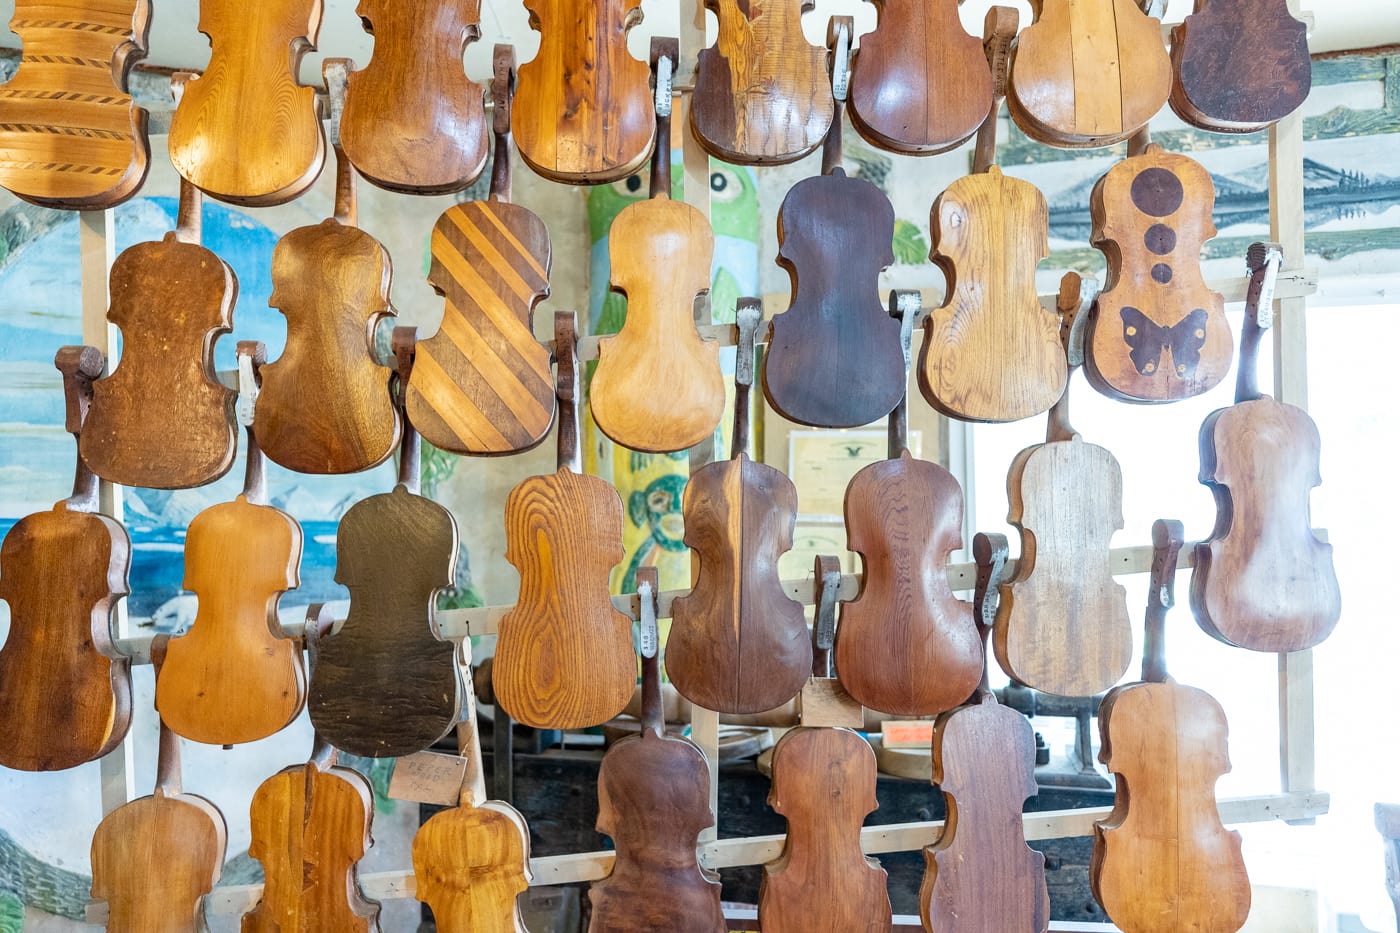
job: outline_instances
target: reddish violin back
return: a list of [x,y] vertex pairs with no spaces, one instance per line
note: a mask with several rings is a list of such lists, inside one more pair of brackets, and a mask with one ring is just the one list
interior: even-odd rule
[[[0,717],[7,725],[0,737],[0,767],[29,771],[65,770],[102,756],[119,744],[129,728],[131,708],[130,662],[116,651],[111,626],[116,603],[126,593],[131,541],[120,523],[98,512],[96,479],[79,461],[73,497],[16,522],[0,545],[0,599],[9,605],[10,629],[0,653]],[[101,373],[104,359],[94,347],[60,349],[54,363],[64,375],[68,430],[78,437],[91,395],[92,379]]]
[[1199,259],[1203,244],[1213,236],[1214,186],[1206,169],[1190,158],[1149,145],[1144,153],[1128,158],[1111,169],[1095,186],[1091,199],[1094,244],[1108,259],[1108,283],[1091,310],[1085,349],[1085,372],[1092,385],[1110,396],[1129,401],[1168,402],[1201,394],[1218,384],[1231,367],[1234,344],[1224,312],[1224,297],[1205,286]]

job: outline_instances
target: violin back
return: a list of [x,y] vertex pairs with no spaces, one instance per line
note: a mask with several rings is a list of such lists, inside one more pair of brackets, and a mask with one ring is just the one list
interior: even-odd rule
[[[709,290],[714,238],[708,221],[695,207],[661,196],[629,205],[613,220],[608,245],[613,288],[627,297],[627,315],[620,333],[600,339],[599,360],[589,390],[591,410],[598,427],[612,440],[635,450],[659,453],[685,450],[712,436],[725,410],[725,386],[719,363],[719,344],[701,339],[693,321],[696,296]],[[655,391],[664,384],[668,392]]]
[[726,928],[720,897],[720,884],[700,868],[695,851],[699,833],[714,821],[709,802],[709,770],[703,753],[687,739],[658,735],[644,728],[641,734],[620,739],[605,755],[599,770],[597,830],[611,837],[617,854],[610,876],[589,886],[589,898],[593,909],[588,933],[646,933],[662,929],[672,933],[722,933]]
[[985,422],[1015,421],[1046,411],[1060,398],[1068,375],[1057,316],[1040,305],[1035,282],[1035,266],[1048,255],[1048,210],[1043,195],[1031,183],[1004,174],[994,165],[987,172],[959,178],[936,199],[931,212],[932,258],[949,280],[946,303],[928,316],[917,371],[922,396],[940,413],[963,420]]
[[794,293],[789,308],[772,319],[772,330],[763,368],[763,391],[771,406],[790,421],[817,427],[845,428],[868,424],[886,416],[905,394],[905,371],[899,324],[880,304],[879,273],[893,262],[894,211],[885,195],[871,182],[849,177],[839,167],[830,174],[801,180],[787,193],[779,213],[779,264],[789,272]]
[[151,12],[150,0],[122,0],[98,3],[90,0],[17,0],[9,28],[21,37],[21,62],[13,77],[0,88],[0,185],[27,201],[47,207],[74,210],[111,209],[134,195],[146,178],[150,162],[146,111],[135,105],[126,85],[132,65],[145,56]]
[[550,240],[544,221],[527,209],[495,198],[455,205],[442,214],[432,232],[429,282],[445,299],[444,315],[439,332],[417,344],[415,363],[406,392],[409,418],[425,439],[438,448],[465,455],[511,454],[536,447],[546,436],[554,419],[555,397],[549,350],[535,339],[532,329],[534,307],[549,294]]
[[211,506],[191,520],[185,541],[185,588],[198,596],[198,613],[188,632],[171,638],[157,679],[156,705],[166,726],[187,739],[213,745],[235,745],[264,739],[292,723],[305,704],[306,680],[301,650],[296,641],[282,636],[277,624],[277,603],[283,592],[298,585],[302,543],[302,528],[290,515],[273,507],[253,504],[241,495],[235,501]]
[[0,740],[0,766],[23,771],[52,771],[70,768],[105,755],[125,738],[131,719],[131,691],[129,661],[117,654],[110,625],[117,601],[126,594],[131,542],[123,526],[106,515],[74,511],[61,501],[52,511],[31,514],[13,525],[0,546],[0,599],[9,605],[10,631],[0,651],[0,717],[7,725]]
[[123,805],[106,816],[96,830],[91,846],[92,898],[106,901],[110,910],[106,928],[111,933],[199,933],[203,928],[203,898],[212,891],[221,874],[226,845],[227,827],[221,812],[209,801],[194,794],[166,794],[159,792]]
[[136,244],[119,254],[111,270],[108,321],[122,330],[122,356],[114,372],[93,384],[93,399],[89,417],[80,438],[80,455],[94,473],[114,483],[144,488],[177,489],[202,486],[223,476],[233,464],[238,440],[233,417],[236,394],[216,380],[213,363],[214,341],[231,330],[237,283],[230,268],[204,246],[179,241],[171,232],[161,241]]
[[518,909],[517,898],[528,887],[529,835],[523,816],[510,805],[497,801],[488,801],[475,807],[459,806],[438,812],[419,828],[413,842],[413,861],[418,898],[429,905],[441,933],[527,933]]
[[340,767],[320,768],[315,763],[287,768],[263,782],[253,797],[250,814],[252,836],[248,854],[262,864],[266,880],[260,902],[242,918],[241,933],[283,933],[320,930],[352,933],[379,931],[379,903],[365,899],[358,886],[356,867],[371,844],[370,830],[373,814],[373,792],[367,780],[354,770]]
[[1231,368],[1234,346],[1221,295],[1205,286],[1199,259],[1203,245],[1216,233],[1212,217],[1215,192],[1209,173],[1193,159],[1153,147],[1114,166],[1095,186],[1091,199],[1094,244],[1108,259],[1108,287],[1100,293],[1090,315],[1085,348],[1085,372],[1092,385],[1111,396],[1129,401],[1166,402],[1198,395],[1216,386]]
[[733,164],[777,164],[794,161],[814,151],[825,139],[835,112],[828,76],[827,49],[808,44],[801,27],[802,14],[812,9],[812,0],[706,0],[706,7],[715,13],[719,24],[716,45],[699,51],[690,116],[691,127],[698,141],[712,156]]
[[1189,930],[1201,933],[1234,933],[1246,922],[1252,896],[1237,832],[1226,831],[1220,820],[1214,789],[1217,778],[1229,771],[1226,718],[1219,704],[1204,691],[1170,682],[1136,683],[1113,689],[1100,705],[1099,722],[1102,739],[1100,758],[1116,776],[1118,789],[1112,814],[1095,828],[1091,875],[1092,891],[1115,925],[1126,933],[1154,933],[1161,930]]
[[1306,24],[1291,15],[1286,0],[1197,0],[1194,12],[1172,31],[1171,51],[1173,78],[1169,101],[1173,109],[1184,121],[1214,132],[1246,133],[1261,130],[1295,111],[1310,94],[1312,75]]
[[1024,801],[1038,792],[1034,774],[1034,733],[1025,716],[988,698],[941,715],[936,723],[933,744],[933,779],[944,795],[950,817],[939,839],[925,850],[926,870],[918,897],[924,929],[962,933],[1043,933],[1048,929],[1050,909],[1043,854],[1026,846],[1022,817]]
[[262,387],[255,412],[257,438],[267,457],[287,469],[310,474],[355,473],[385,462],[398,444],[402,425],[387,387],[390,369],[380,364],[374,351],[373,334],[379,320],[394,313],[389,305],[391,263],[386,249],[363,230],[329,219],[319,224],[295,229],[281,238],[274,251],[272,269],[274,291],[269,303],[287,318],[287,340],[280,358],[261,367]]
[[398,485],[392,492],[369,497],[355,504],[342,518],[338,529],[336,581],[350,590],[350,611],[338,633],[320,640],[317,663],[311,675],[308,707],[314,728],[330,744],[349,753],[369,757],[400,756],[423,750],[446,735],[459,719],[462,688],[455,644],[439,639],[433,614],[437,592],[453,584],[458,544],[457,526],[449,510]]
[[1320,484],[1320,438],[1315,424],[1305,411],[1265,396],[1217,411],[1207,418],[1200,431],[1201,481],[1214,492],[1217,509],[1216,525],[1209,538],[1198,544],[1191,584],[1191,606],[1200,626],[1216,638],[1236,646],[1264,652],[1292,652],[1315,646],[1330,634],[1340,617],[1341,598],[1332,558],[1332,545],[1319,541],[1311,530],[1309,491]]
[[909,717],[935,715],[963,703],[978,685],[983,667],[983,647],[974,622],[972,606],[954,596],[947,582],[946,565],[952,552],[962,547],[963,493],[954,476],[939,465],[914,458],[906,450],[901,457],[869,465],[856,474],[847,488],[844,505],[849,548],[863,556],[864,583],[859,597],[843,604],[834,647],[836,668],[848,693],[865,707],[896,716]]
[[989,114],[993,101],[993,83],[981,39],[967,33],[960,24],[957,0],[876,0],[879,21],[875,30],[862,36],[850,79],[849,112],[853,127],[871,144],[897,153],[936,154],[956,147],[976,133]]
[[758,902],[763,933],[888,933],[892,925],[891,906],[886,887],[887,874],[877,861],[862,854],[860,836],[865,817],[879,806],[876,800],[877,765],[873,750],[866,741],[850,729],[802,728],[790,731],[780,739],[773,756],[773,781],[768,804],[787,819],[788,827],[782,856],[765,866]]
[[532,26],[542,34],[536,58],[519,66],[516,98],[512,110],[512,130],[522,158],[541,176],[568,184],[601,184],[622,180],[649,158],[655,137],[655,117],[648,64],[631,56],[627,49],[627,32],[640,18],[640,8],[634,0],[532,0],[527,4]]
[[1075,438],[1033,446],[1017,455],[1008,477],[1009,520],[1021,533],[1021,555],[1014,578],[1002,585],[992,640],[998,661],[1007,674],[1028,687],[1060,696],[1091,696],[1113,686],[1127,670],[1133,648],[1124,588],[1113,579],[1109,547],[1113,533],[1123,527],[1121,469],[1110,451]]
[[340,130],[342,147],[359,173],[381,188],[411,194],[445,194],[465,188],[478,178],[486,162],[488,140],[482,87],[464,74],[462,59],[466,45],[479,37],[481,0],[451,0],[434,3],[405,3],[400,0],[361,0],[356,11],[375,39],[375,53],[364,70],[350,72]]
[[1134,0],[1044,0],[1034,5],[1038,14],[1034,23],[1020,32],[1013,50],[1007,100],[1009,112],[1025,134],[1044,144],[1071,147],[1103,147],[1129,138],[1165,106],[1171,87],[1171,69],[1158,18],[1146,16]]
[[673,626],[668,637],[665,664],[670,681],[683,696],[704,708],[729,713],[755,713],[779,707],[798,694],[812,671],[812,646],[802,607],[783,590],[778,571],[778,558],[792,547],[797,510],[797,493],[789,478],[770,466],[753,462],[743,453],[737,459],[710,464],[693,474],[683,493],[684,543],[696,552],[700,567],[693,590],[672,603]]
[[200,0],[199,30],[210,38],[212,50],[209,65],[201,76],[187,83],[169,131],[169,155],[179,175],[214,198],[248,206],[271,206],[293,200],[312,185],[323,168],[326,148],[314,88],[297,85],[297,71],[302,55],[313,48],[320,25],[324,0],[261,0],[253,5],[233,0]]
[[519,602],[501,619],[492,676],[495,695],[514,720],[538,728],[584,728],[600,724],[621,712],[633,695],[637,677],[631,619],[613,607],[608,590],[609,573],[622,559],[622,503],[615,489],[604,480],[562,468],[557,473],[527,478],[510,493],[506,506],[507,560],[521,572]]

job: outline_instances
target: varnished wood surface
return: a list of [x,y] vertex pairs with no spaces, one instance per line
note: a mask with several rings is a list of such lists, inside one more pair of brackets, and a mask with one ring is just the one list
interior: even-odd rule
[[612,288],[627,297],[627,315],[620,333],[600,339],[598,364],[589,389],[590,407],[599,429],[615,442],[635,450],[661,453],[688,449],[714,434],[725,409],[725,385],[720,369],[718,343],[703,340],[695,328],[694,305],[697,295],[708,291],[715,239],[708,220],[696,208],[662,195],[624,207],[614,220],[608,237]]
[[108,321],[122,330],[122,356],[111,375],[95,383],[92,410],[80,442],[81,456],[95,473],[111,482],[145,488],[176,489],[202,486],[223,476],[233,464],[237,441],[233,420],[234,393],[219,383],[213,369],[214,342],[230,330],[238,284],[230,268],[210,250],[170,232],[161,241],[136,244],[119,254],[111,270]]
[[17,0],[9,28],[21,38],[21,62],[13,77],[0,88],[0,185],[23,199],[48,207],[76,210],[100,210],[114,207],[134,195],[146,178],[150,161],[146,111],[135,105],[126,85],[131,67],[145,55],[151,12],[150,0]]
[[946,565],[951,554],[962,547],[963,493],[954,476],[941,466],[912,457],[907,450],[900,457],[867,466],[857,473],[847,488],[844,506],[849,549],[861,553],[864,577],[859,597],[843,604],[835,644],[836,666],[845,687],[863,706],[896,716],[912,717],[934,715],[965,702],[983,673],[983,652],[969,605],[955,597],[947,584]]
[[373,793],[368,781],[356,770],[315,762],[288,768],[262,782],[254,795],[250,808],[251,834],[249,856],[261,862],[265,875],[263,894],[256,907],[242,917],[241,933],[368,933],[379,930],[379,903],[365,899],[358,886],[355,868],[371,844]]
[[344,113],[341,119],[341,141],[352,163],[367,180],[389,190],[412,194],[444,194],[467,187],[479,176],[486,163],[488,141],[482,87],[466,77],[461,60],[466,46],[480,37],[481,0],[451,0],[439,3],[405,3],[400,0],[362,0],[356,9],[366,30],[374,36],[374,54],[366,68],[350,73]]
[[169,155],[180,175],[217,199],[250,206],[268,206],[284,203],[302,194],[316,180],[324,165],[326,148],[313,88],[299,86],[296,78],[301,57],[315,46],[325,0],[261,0],[252,4],[231,0],[200,0],[199,28],[210,40],[212,51],[209,65],[198,79],[189,82],[178,105],[169,134]]
[[815,427],[855,427],[878,420],[891,412],[905,391],[898,321],[891,320],[879,301],[879,274],[892,263],[893,209],[884,194],[869,181],[847,177],[839,167],[830,174],[799,181],[785,197],[778,216],[779,264],[789,272],[794,296],[788,309],[772,318],[772,333],[764,361],[763,388],[769,404],[788,420]]
[[1091,197],[1092,241],[1108,260],[1108,281],[1090,313],[1085,351],[1085,372],[1091,384],[1112,397],[1129,401],[1166,402],[1198,395],[1214,387],[1229,372],[1235,345],[1224,312],[1223,297],[1206,286],[1200,267],[1201,248],[1216,232],[1212,217],[1215,199],[1215,188],[1207,170],[1193,159],[1150,145],[1145,152],[1118,163],[1096,184]]
[[1056,317],[1040,305],[1035,284],[1035,265],[1048,256],[1048,211],[1044,197],[1031,183],[1005,175],[994,165],[987,172],[959,178],[936,199],[931,212],[932,258],[950,282],[944,306],[933,311],[925,321],[925,338],[918,365],[919,386],[925,399],[939,412],[967,421],[1000,422],[1019,420],[1048,410],[1063,392],[1067,373]]
[[394,313],[388,304],[392,264],[385,248],[365,231],[332,218],[319,224],[297,228],[283,236],[274,250],[272,264],[273,293],[269,302],[287,318],[287,339],[282,355],[262,368],[263,387],[257,404],[256,425],[259,441],[268,458],[289,469],[308,474],[336,474],[362,471],[386,461],[400,440],[401,424],[387,388],[390,370],[377,360],[372,336],[377,322]]
[[1195,11],[1171,31],[1172,84],[1169,101],[1175,113],[1187,122],[1215,132],[1245,133],[1261,130],[1296,110],[1311,92],[1311,67],[1306,24],[1292,16],[1286,0],[1196,0]]
[[866,816],[878,807],[875,794],[877,774],[875,755],[868,742],[850,729],[802,728],[786,733],[775,748],[769,805],[788,820],[782,855],[765,865],[758,906],[763,933],[874,933],[891,930],[892,920],[886,873],[875,859],[864,856],[860,846],[860,830]]
[[719,25],[716,44],[699,52],[689,121],[696,138],[710,154],[732,164],[775,164],[791,162],[814,151],[823,142],[835,111],[828,74],[826,49],[808,43],[801,28],[801,15],[813,8],[812,0],[706,0],[705,7],[715,13]]
[[1166,103],[1171,85],[1171,69],[1158,18],[1145,16],[1134,0],[1041,0],[1034,22],[1020,33],[1014,50],[1007,103],[1010,113],[1025,134],[1045,144],[1072,147],[1105,146],[1128,138],[1157,114]]
[[862,36],[850,79],[849,112],[853,126],[870,144],[899,153],[934,154],[956,147],[976,133],[988,115],[993,102],[992,81],[980,40],[962,29],[956,0],[872,0],[878,12],[877,29]]
[[569,184],[599,184],[620,180],[635,171],[649,157],[656,134],[648,65],[628,54],[626,33],[640,18],[640,5],[630,0],[532,0],[527,4],[532,26],[541,34],[538,54],[519,68],[518,97],[513,109],[512,126],[522,158],[543,177]]

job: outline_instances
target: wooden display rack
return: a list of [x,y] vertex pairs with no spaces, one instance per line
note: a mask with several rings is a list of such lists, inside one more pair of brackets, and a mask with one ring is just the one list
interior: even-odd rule
[[[1274,394],[1278,401],[1307,408],[1306,298],[1317,291],[1317,273],[1304,268],[1303,159],[1302,115],[1296,112],[1269,130],[1271,238],[1282,245],[1285,259],[1276,290],[1276,322],[1273,328]],[[1220,815],[1226,825],[1279,820],[1303,825],[1329,810],[1329,796],[1315,789],[1313,664],[1310,650],[1278,656],[1281,792],[1220,800]],[[109,211],[81,214],[83,341],[109,353],[114,345],[106,318],[108,273],[113,260],[113,214]],[[712,825],[700,839],[700,864],[712,869],[759,865],[779,856],[783,836],[719,839]],[[609,874],[614,856],[610,850],[533,858],[533,885],[554,885],[598,880]],[[1027,813],[1023,818],[1027,840],[1090,836],[1110,807]],[[942,827],[941,820],[866,827],[862,833],[862,846],[869,855],[916,850],[934,842]],[[130,737],[101,761],[103,810],[108,812],[135,797]],[[508,605],[437,613],[443,637],[454,639],[493,634]],[[709,157],[687,132],[684,145],[685,200],[709,216]],[[680,75],[693,73],[696,52],[704,46],[705,12],[700,0],[682,0]],[[407,869],[360,874],[364,895],[377,900],[414,897],[414,873]],[[691,735],[710,761],[712,810],[718,800],[718,714],[695,708]],[[219,887],[207,898],[210,911],[222,914],[247,912],[259,901],[261,885]],[[1151,546],[1117,548],[1111,553],[1117,575],[1147,573],[1151,567]],[[129,639],[124,602],[119,602],[115,627],[120,649],[138,663],[149,663],[150,638]],[[976,569],[972,563],[949,566],[948,576],[953,590],[972,590]],[[1208,283],[1232,304],[1244,300],[1247,277]],[[812,579],[784,581],[789,596],[810,606],[814,598]],[[121,520],[121,489],[101,483],[103,510]],[[727,346],[737,343],[733,325],[701,326],[702,334]],[[636,594],[614,597],[613,604],[636,620],[640,613]],[[859,590],[859,576],[848,574],[842,577],[841,599],[853,598]],[[582,360],[597,358],[598,338],[583,338],[577,347]],[[1112,930],[1104,925],[1052,924],[1051,930]],[[660,595],[662,617],[668,617],[671,602],[685,591],[666,591]],[[770,314],[785,308],[786,296],[771,296],[765,303]],[[1182,551],[1179,567],[1195,563],[1190,542]],[[941,304],[941,293],[926,293],[925,306]],[[678,95],[689,95],[689,87],[676,85]],[[1041,298],[1053,310],[1055,295]],[[1300,0],[1288,0],[1295,16]]]

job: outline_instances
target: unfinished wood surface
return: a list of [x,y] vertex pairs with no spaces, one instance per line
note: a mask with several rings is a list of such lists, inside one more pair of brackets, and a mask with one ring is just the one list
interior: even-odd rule
[[928,315],[918,368],[919,386],[927,402],[943,414],[968,421],[1001,422],[1018,420],[1046,411],[1059,397],[1067,381],[1057,318],[1039,303],[1035,280],[1036,265],[1048,255],[1048,210],[1043,195],[1031,183],[1004,174],[994,165],[987,172],[959,178],[935,200],[931,213],[932,259],[949,281],[945,304]]
[[866,816],[879,807],[875,795],[877,770],[874,752],[862,737],[850,729],[802,728],[785,733],[775,748],[769,806],[788,821],[782,856],[765,866],[758,902],[760,925],[765,933],[877,933],[891,930],[892,918],[884,868],[861,852],[860,830]]
[[801,180],[785,196],[778,217],[778,264],[788,272],[793,290],[789,308],[773,317],[771,335],[764,359],[763,390],[770,405],[786,419],[809,426],[839,428],[861,426],[887,416],[903,395],[905,384],[898,323],[890,318],[880,303],[879,274],[892,263],[893,209],[887,197],[870,181],[848,177],[839,166],[829,174]]
[[[1333,564],[1332,545],[1319,540],[1310,528],[1310,490],[1320,484],[1320,436],[1316,425],[1304,410],[1261,394],[1257,382],[1261,293],[1275,248],[1256,243],[1249,251],[1249,266],[1260,286],[1251,290],[1241,340],[1236,404],[1209,414],[1200,430],[1201,482],[1210,488],[1216,500],[1216,522],[1209,538],[1196,545],[1196,565],[1191,584],[1191,605],[1200,627],[1215,637],[1235,646],[1266,652],[1293,652],[1317,645],[1331,633],[1341,614],[1341,595]],[[1272,309],[1263,308],[1268,321]]]
[[1206,287],[1199,262],[1203,245],[1217,233],[1212,218],[1216,193],[1208,170],[1192,159],[1149,144],[1145,152],[1118,163],[1097,183],[1091,195],[1092,242],[1107,258],[1108,280],[1089,314],[1084,369],[1091,384],[1109,396],[1129,401],[1170,402],[1207,392],[1222,380],[1232,365],[1234,342],[1224,312],[1224,297]]
[[1171,31],[1172,86],[1169,101],[1175,113],[1188,123],[1217,132],[1245,133],[1261,130],[1297,110],[1311,90],[1311,67],[1306,24],[1292,16],[1287,0],[1196,0],[1193,13]]
[[719,30],[714,46],[699,50],[689,120],[697,140],[713,156],[733,164],[779,164],[793,161],[814,151],[823,141],[832,122],[835,109],[828,74],[826,49],[808,43],[801,28],[802,14],[813,10],[813,0],[705,0],[705,7],[716,14]]
[[12,78],[0,87],[0,185],[23,199],[47,207],[74,210],[101,210],[114,207],[134,195],[146,178],[150,161],[146,111],[135,105],[128,89],[128,77],[134,64],[145,56],[151,13],[151,0],[16,0],[9,29],[20,37],[21,61]]
[[411,194],[442,194],[460,190],[474,182],[485,166],[488,142],[482,87],[465,76],[462,59],[467,44],[480,38],[480,0],[452,0],[436,3],[405,3],[400,0],[361,0],[356,10],[366,31],[374,36],[374,54],[365,69],[350,73],[344,113],[341,119],[341,142],[355,167],[367,180],[389,190]]
[[1123,141],[1143,126],[1166,104],[1171,85],[1171,69],[1158,18],[1146,16],[1134,0],[1044,0],[1034,5],[1036,20],[1020,33],[1013,55],[1007,103],[1010,113],[1025,134],[1044,144],[1068,147],[1097,147]]
[[876,29],[862,36],[850,79],[849,112],[853,127],[871,144],[897,153],[934,154],[956,147],[976,133],[992,108],[992,83],[980,39],[967,33],[960,23],[957,0],[872,0],[879,14]]
[[1152,531],[1157,555],[1149,587],[1142,681],[1114,688],[1103,700],[1098,715],[1101,738],[1100,760],[1115,776],[1115,807],[1109,818],[1096,824],[1090,879],[1094,895],[1116,926],[1126,933],[1235,933],[1248,917],[1252,895],[1237,833],[1224,830],[1214,792],[1217,779],[1229,770],[1226,717],[1220,705],[1205,691],[1176,683],[1166,672],[1164,622],[1174,600],[1175,558],[1184,541],[1180,522],[1157,521]]
[[[57,503],[51,511],[35,513],[16,521],[0,545],[0,599],[9,605],[9,630],[0,652],[0,718],[8,724],[0,736],[0,766],[23,771],[65,770],[102,756],[121,743],[128,730],[131,713],[130,663],[116,649],[112,628],[116,604],[127,593],[131,546],[124,526],[98,511],[98,483],[78,458],[72,497]],[[54,360],[63,377],[66,400],[66,430],[78,440],[88,411],[93,379],[103,371],[103,355],[91,347],[64,347]]]
[[111,269],[108,321],[122,330],[122,356],[112,374],[94,383],[92,411],[79,443],[82,458],[97,475],[113,483],[144,488],[175,489],[203,486],[223,476],[232,466],[238,442],[233,417],[235,394],[217,380],[213,365],[214,341],[230,331],[238,283],[232,271],[218,256],[198,243],[198,194],[182,184],[180,229],[166,234],[162,241],[139,243],[120,253]]
[[292,230],[279,240],[272,258],[273,292],[268,302],[287,318],[287,337],[282,355],[262,368],[263,383],[256,416],[257,437],[267,457],[287,469],[310,474],[342,474],[366,470],[389,459],[401,437],[400,420],[387,388],[391,370],[379,362],[372,339],[377,323],[394,314],[389,304],[391,260],[380,242],[352,224],[329,218],[321,223]]
[[569,184],[600,184],[621,180],[638,168],[649,157],[655,137],[654,107],[647,64],[629,55],[626,34],[641,18],[640,5],[632,0],[531,0],[526,4],[532,28],[540,32],[540,46],[535,58],[519,67],[518,99],[513,110],[512,125],[521,156],[535,171],[549,179]]
[[326,147],[313,88],[297,85],[298,66],[305,53],[314,49],[325,0],[262,0],[254,5],[233,0],[200,0],[199,30],[209,38],[212,50],[209,64],[200,77],[189,82],[175,112],[169,134],[169,155],[179,174],[214,198],[248,206],[271,206],[294,199],[311,186],[323,168]]

